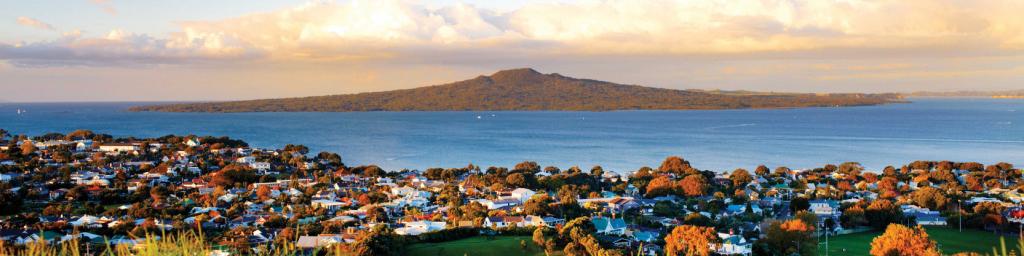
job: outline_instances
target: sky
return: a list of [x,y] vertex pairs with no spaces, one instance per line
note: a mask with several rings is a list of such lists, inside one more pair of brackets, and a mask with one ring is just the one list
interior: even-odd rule
[[887,92],[1024,89],[1024,0],[931,1],[911,0],[717,0],[695,1],[655,0],[468,1],[356,0],[345,1],[229,0],[124,1],[114,0],[3,0],[0,19],[0,102],[105,101],[205,101],[292,97],[404,89],[463,80],[509,68],[531,67],[541,72],[663,88],[746,90],[785,92]]

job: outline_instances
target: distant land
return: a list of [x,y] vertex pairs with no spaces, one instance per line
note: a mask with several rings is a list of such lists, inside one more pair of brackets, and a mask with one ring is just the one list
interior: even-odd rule
[[727,109],[862,106],[902,102],[902,96],[898,94],[866,94],[856,93],[824,94],[733,91],[680,90],[618,84],[609,82],[568,77],[557,74],[544,74],[528,68],[499,71],[491,75],[447,84],[400,90],[340,95],[220,102],[169,104],[131,107],[130,111],[189,112],[344,112],[367,111],[463,111],[544,110],[581,111]]
[[1009,90],[1007,91],[957,91],[943,92],[921,91],[904,94],[905,96],[912,97],[981,97],[1004,98],[1024,98],[1024,90]]

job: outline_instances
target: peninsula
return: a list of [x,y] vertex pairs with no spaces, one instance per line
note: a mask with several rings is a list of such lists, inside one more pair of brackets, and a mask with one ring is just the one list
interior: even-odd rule
[[679,90],[619,84],[609,82],[568,77],[557,74],[544,74],[528,68],[499,71],[489,76],[481,76],[471,79],[447,84],[400,90],[351,94],[308,97],[220,102],[170,104],[132,107],[131,111],[188,112],[345,112],[368,111],[533,111],[544,110],[567,111],[662,110],[723,109],[776,108],[859,106],[883,104],[902,101],[899,94],[817,94],[707,91],[695,90]]

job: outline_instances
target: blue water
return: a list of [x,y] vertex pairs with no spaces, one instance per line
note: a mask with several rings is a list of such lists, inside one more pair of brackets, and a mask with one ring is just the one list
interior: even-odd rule
[[[1024,163],[1024,100],[980,99],[913,99],[913,103],[865,107],[764,110],[575,112],[385,112],[329,113],[136,113],[123,111],[133,103],[72,103],[0,104],[0,128],[31,135],[87,129],[116,136],[152,137],[173,134],[228,136],[244,140],[257,147],[280,147],[288,143],[308,145],[314,152],[325,150],[340,153],[348,165],[377,164],[387,169],[442,167],[461,167],[471,163],[482,166],[511,166],[524,160],[536,161],[543,166],[554,165],[563,169],[575,165],[585,168],[600,164],[607,170],[632,171],[642,166],[656,167],[668,155],[681,155],[699,168],[719,171],[754,167],[762,163],[772,167],[810,168],[832,163],[856,161],[875,171],[887,165],[902,165],[915,160],[938,160]],[[22,115],[15,114],[18,108],[28,111]]]

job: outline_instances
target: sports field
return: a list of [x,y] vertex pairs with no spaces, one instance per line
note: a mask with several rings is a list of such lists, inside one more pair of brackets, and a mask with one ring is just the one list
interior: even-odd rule
[[[492,255],[499,256],[522,255],[541,256],[545,255],[542,249],[536,246],[532,241],[531,236],[496,236],[491,239],[484,237],[476,237],[446,242],[440,243],[420,243],[409,246],[406,251],[406,255],[454,256]],[[524,251],[520,244],[521,239],[527,243],[527,247]],[[554,255],[560,255],[561,251],[551,254]]]
[[[999,247],[1000,243],[1000,237],[990,232],[985,232],[977,230],[964,230],[961,234],[956,228],[936,227],[931,227],[926,229],[931,239],[935,240],[938,244],[939,248],[944,255],[954,254],[960,252],[976,252],[986,254],[991,254],[994,247]],[[829,246],[828,255],[834,255],[838,256],[847,255],[869,255],[871,241],[882,232],[863,232],[859,233],[838,236],[829,238]],[[1017,244],[1017,239],[1006,238],[1007,250],[1019,251]],[[819,244],[819,255],[826,255],[825,248],[824,237],[821,237]]]

